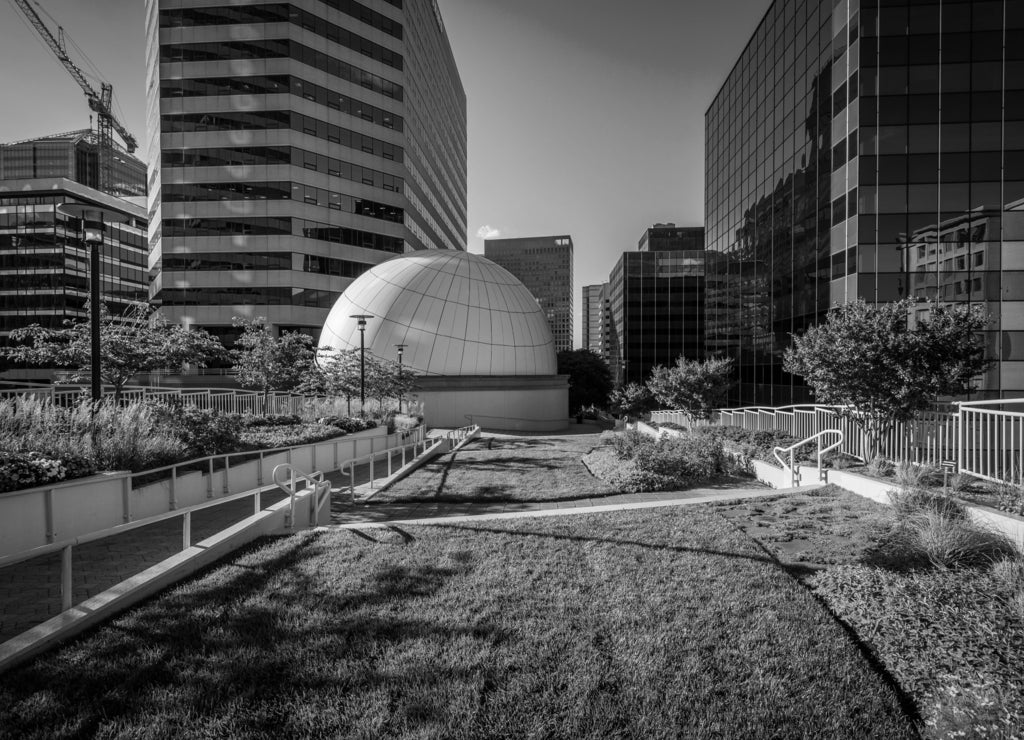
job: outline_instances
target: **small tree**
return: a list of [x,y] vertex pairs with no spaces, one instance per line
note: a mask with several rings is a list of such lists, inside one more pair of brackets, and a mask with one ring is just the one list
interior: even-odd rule
[[353,398],[358,396],[360,388],[359,361],[359,350],[338,350],[328,347],[321,347],[297,386],[295,391],[308,395],[341,397],[345,399],[347,404],[347,414],[351,416],[351,403]]
[[652,369],[647,386],[653,397],[666,408],[684,410],[696,419],[708,419],[714,410],[725,403],[732,381],[733,359],[712,359],[701,361],[688,360],[680,355],[674,367],[657,366]]
[[818,402],[837,406],[838,413],[847,417],[860,428],[868,444],[867,458],[876,456],[882,438],[896,423],[907,421],[936,401],[939,396],[962,394],[971,391],[973,379],[988,368],[992,362],[984,358],[984,344],[981,334],[988,320],[982,311],[963,305],[944,306],[933,304],[924,305],[928,318],[918,319],[913,329],[908,324],[910,311],[923,309],[914,299],[872,305],[861,300],[838,307],[829,314],[826,322],[793,339],[793,346],[785,352],[784,370],[805,377]]
[[[205,367],[208,362],[224,357],[225,352],[219,341],[203,330],[189,330],[177,325],[171,325],[146,304],[133,304],[122,316],[114,316],[101,305],[100,322],[100,370],[102,382],[114,387],[114,401],[118,402],[127,383],[136,375],[161,369],[180,370],[185,363]],[[92,357],[90,321],[65,320],[63,329],[49,329],[36,324],[10,332],[12,341],[27,343],[0,348],[0,353],[9,360],[41,366],[72,367],[75,371],[69,382],[82,382],[90,378]]]
[[569,413],[590,406],[605,407],[613,387],[612,377],[607,364],[600,356],[585,348],[559,352],[557,358],[559,375],[569,375]]
[[242,328],[242,334],[236,342],[232,355],[238,380],[242,387],[260,391],[263,395],[264,414],[269,410],[269,397],[271,392],[291,390],[296,388],[308,372],[315,353],[313,349],[314,340],[309,335],[293,332],[284,332],[278,337],[274,337],[262,316],[249,320],[236,317],[233,322],[234,326]]
[[630,383],[613,390],[609,396],[609,403],[613,412],[628,417],[636,416],[650,409],[652,398],[646,386],[638,383]]

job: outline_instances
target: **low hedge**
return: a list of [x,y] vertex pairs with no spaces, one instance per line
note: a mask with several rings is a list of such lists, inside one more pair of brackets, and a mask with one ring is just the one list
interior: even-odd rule
[[638,432],[630,430],[624,433],[606,434],[601,437],[605,444],[583,459],[594,475],[625,492],[676,490],[693,486],[727,472],[727,460],[720,442],[710,437],[695,435],[657,440]]

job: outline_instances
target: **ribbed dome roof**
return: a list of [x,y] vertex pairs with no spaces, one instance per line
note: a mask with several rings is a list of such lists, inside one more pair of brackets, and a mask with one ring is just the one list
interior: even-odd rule
[[403,363],[409,368],[423,374],[451,376],[470,375],[556,375],[557,365],[553,339],[543,311],[527,288],[508,271],[481,256],[460,251],[426,250],[397,257],[372,268],[352,283],[335,304],[323,328],[320,345],[342,350],[361,346],[357,321],[350,316],[360,314],[374,316],[367,323],[365,339],[367,351],[380,358],[397,359],[396,344],[405,344]]

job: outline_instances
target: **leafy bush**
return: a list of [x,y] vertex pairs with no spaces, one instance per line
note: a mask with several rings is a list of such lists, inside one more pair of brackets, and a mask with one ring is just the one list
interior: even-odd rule
[[421,425],[423,421],[422,417],[404,414],[395,414],[394,421],[395,428],[399,431],[409,431]]
[[241,446],[246,449],[270,449],[284,447],[290,447],[309,444],[335,438],[341,436],[337,427],[319,424],[301,424],[290,426],[259,427],[243,430],[241,437]]
[[[773,453],[776,447],[786,448],[795,444],[798,440],[782,430],[767,430],[753,431],[734,426],[715,426],[696,429],[693,433],[720,441],[726,449],[751,459],[755,459],[777,464]],[[796,461],[806,461],[814,458],[817,450],[812,445],[796,450]]]
[[614,455],[592,455],[587,461],[596,476],[626,491],[654,491],[684,488],[709,479],[725,471],[724,453],[721,442],[709,436],[693,435],[682,437],[668,437],[657,440],[634,430],[628,430],[621,434],[602,434],[602,442],[614,450]]
[[316,422],[321,425],[331,426],[346,433],[355,433],[368,430],[374,428],[378,425],[378,421],[371,419],[364,419],[357,417],[337,416],[321,417]]
[[237,415],[223,413],[216,410],[206,410],[188,406],[173,407],[155,406],[161,426],[181,441],[185,448],[183,453],[184,457],[202,457],[233,452],[239,449],[241,432],[243,427],[243,419]]
[[997,490],[998,497],[996,506],[999,510],[1021,516],[1024,516],[1024,490],[1017,486],[1007,485],[1000,485]]
[[889,477],[895,473],[895,465],[890,461],[880,455],[876,455],[869,462],[867,466],[867,473],[872,476],[877,477]]
[[285,426],[290,426],[303,423],[303,420],[297,415],[293,414],[289,415],[285,414],[260,416],[248,414],[240,418],[240,422],[243,427],[250,428]]
[[67,478],[67,470],[62,461],[45,457],[38,452],[20,453],[5,451],[0,451],[0,492],[4,492],[39,486],[57,482]]

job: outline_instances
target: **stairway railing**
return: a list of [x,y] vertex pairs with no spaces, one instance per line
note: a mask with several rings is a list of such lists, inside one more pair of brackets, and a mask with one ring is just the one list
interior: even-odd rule
[[[812,436],[785,448],[781,447],[774,447],[773,454],[785,470],[788,468],[791,478],[791,487],[797,487],[800,482],[800,473],[798,468],[795,464],[795,450],[813,442],[818,442],[817,465],[819,472],[819,479],[821,478],[822,458],[828,452],[841,446],[845,437],[842,430],[830,429],[820,431]],[[822,448],[821,439],[827,435],[837,435],[838,441],[828,447]],[[788,466],[779,453],[788,454],[789,462]]]

